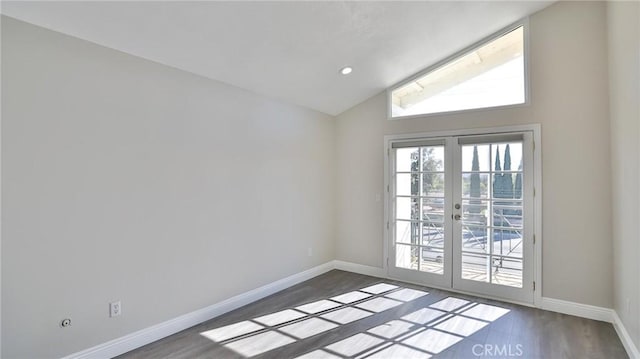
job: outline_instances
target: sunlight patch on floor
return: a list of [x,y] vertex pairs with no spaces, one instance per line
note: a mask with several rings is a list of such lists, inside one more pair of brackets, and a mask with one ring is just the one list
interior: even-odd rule
[[320,300],[315,302],[314,302],[303,305],[296,307],[296,309],[308,313],[313,314],[321,312],[327,310],[339,307],[343,304],[328,300]]
[[459,316],[454,316],[436,325],[434,328],[443,331],[455,334],[466,337],[485,327],[489,323]]
[[[249,358],[334,330],[344,325],[385,312],[424,297],[429,292],[383,283],[378,284],[301,305],[294,308],[287,308],[251,319],[201,332],[203,337],[218,343],[240,355]],[[445,350],[474,334],[509,312],[507,309],[454,297],[448,297],[431,304],[426,304],[410,313],[395,317],[383,324],[376,323],[363,331],[307,353],[297,358],[339,358],[356,356],[360,358],[428,358]]]
[[307,338],[312,336],[332,329],[338,327],[338,325],[322,319],[314,317],[292,324],[282,327],[279,330],[287,334],[289,334],[299,339]]
[[437,354],[462,340],[464,338],[435,330],[429,329],[405,340],[401,343],[426,351]]
[[428,308],[423,308],[416,311],[406,315],[402,317],[402,319],[415,323],[424,325],[438,318],[440,318],[447,314],[445,312]]
[[342,324],[346,324],[369,316],[374,313],[356,308],[355,308],[348,307],[341,309],[321,315],[321,317]]
[[494,321],[501,317],[509,312],[509,310],[504,308],[499,307],[485,304],[478,304],[462,312],[463,315],[474,318],[487,321]]
[[379,297],[361,303],[354,306],[359,308],[378,313],[397,306],[398,306],[404,303],[395,300],[389,299],[383,297]]
[[232,342],[225,345],[228,348],[246,357],[251,357],[283,346],[295,342],[296,340],[288,336],[272,331],[268,331],[266,332]]
[[342,359],[342,357],[340,356],[334,355],[322,350],[316,350],[298,357],[295,359]]
[[337,301],[335,302],[346,303],[344,304],[355,302],[361,300],[365,298],[371,297],[371,294],[364,293],[359,291],[353,291],[348,293],[347,293],[330,298],[332,300]]
[[382,337],[389,339],[395,338],[401,335],[406,334],[415,329],[415,324],[404,321],[398,320],[393,320],[381,325],[370,329],[366,332]]
[[469,301],[463,299],[450,297],[444,299],[429,306],[429,307],[446,311],[452,311],[461,308],[461,307],[470,303]]
[[244,321],[235,324],[229,325],[200,333],[205,337],[213,341],[218,342],[224,341],[229,339],[234,338],[264,329],[265,327],[261,325],[248,321]]
[[389,291],[393,289],[400,288],[397,286],[385,283],[380,283],[362,289],[359,291],[361,291],[374,294],[378,294]]
[[330,345],[326,346],[326,350],[327,349],[344,356],[351,357],[363,352],[374,347],[375,346],[384,342],[384,339],[378,338],[374,336],[368,334],[360,333],[353,336],[343,340],[337,342]]
[[254,321],[268,326],[274,326],[296,319],[301,318],[306,316],[306,314],[292,309],[287,309],[282,311],[267,315],[259,317],[254,319]]
[[376,352],[366,357],[366,358],[371,359],[388,359],[392,358],[397,359],[427,359],[431,357],[431,355],[422,351],[417,350],[406,346],[401,344],[392,344],[379,351]]
[[385,294],[385,297],[406,302],[414,300],[419,298],[428,294],[428,292],[412,289],[404,288],[397,291],[391,293]]

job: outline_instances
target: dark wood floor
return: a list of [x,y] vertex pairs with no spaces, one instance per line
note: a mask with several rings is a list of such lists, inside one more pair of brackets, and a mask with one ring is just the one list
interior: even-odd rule
[[298,358],[474,358],[627,358],[626,353],[611,324],[515,305],[447,292],[399,282],[334,270],[234,311],[123,355],[119,358]]

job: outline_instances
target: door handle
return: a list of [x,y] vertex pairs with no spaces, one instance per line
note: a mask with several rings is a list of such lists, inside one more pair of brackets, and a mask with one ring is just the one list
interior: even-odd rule
[[461,219],[461,215],[459,214],[455,214],[453,218],[457,221],[459,221]]

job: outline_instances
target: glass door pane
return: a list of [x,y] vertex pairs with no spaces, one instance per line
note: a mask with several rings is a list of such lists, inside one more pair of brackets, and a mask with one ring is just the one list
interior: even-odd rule
[[523,172],[522,153],[522,141],[517,142],[462,145],[462,217],[461,222],[462,258],[461,265],[462,277],[466,279],[521,288],[523,284],[522,267],[522,176]]
[[532,229],[530,223],[524,219],[532,213],[527,206],[533,201],[525,195],[532,184],[528,176],[529,172],[531,154],[524,151],[529,136],[523,135],[521,139],[494,140],[490,142],[469,143],[468,139],[457,148],[460,161],[456,164],[457,182],[454,197],[456,203],[454,233],[456,243],[454,256],[457,260],[454,281],[455,288],[513,299],[527,298],[533,290],[526,284],[531,276],[530,269],[531,260],[525,257],[532,255],[531,243],[526,241],[530,236],[525,235]]
[[438,145],[419,145],[394,149],[392,161],[392,226],[391,231],[392,241],[390,269],[407,279],[432,283],[434,279],[426,280],[432,276],[442,277],[435,279],[439,285],[451,285],[445,282],[450,276],[447,268],[450,264],[450,245],[446,243],[450,239],[449,201],[447,195],[450,186],[446,184],[447,177],[445,173],[446,168],[444,139]]

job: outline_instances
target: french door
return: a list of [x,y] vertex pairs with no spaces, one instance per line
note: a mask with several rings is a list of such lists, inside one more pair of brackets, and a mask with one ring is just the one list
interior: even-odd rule
[[391,141],[389,155],[390,182],[389,259],[388,266],[389,276],[403,280],[528,303],[533,302],[534,225],[533,182],[533,144],[531,131],[488,135],[459,136]]

